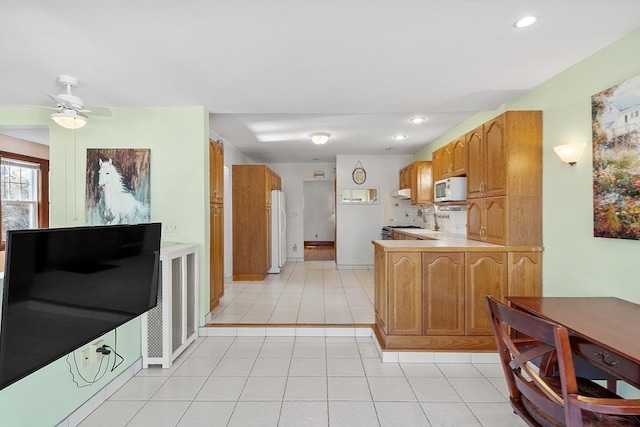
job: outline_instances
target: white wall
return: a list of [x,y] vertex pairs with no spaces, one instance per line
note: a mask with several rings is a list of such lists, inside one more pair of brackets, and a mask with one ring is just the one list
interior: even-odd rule
[[[380,203],[372,205],[355,205],[337,204],[336,209],[336,229],[337,233],[336,252],[338,268],[352,266],[368,267],[373,265],[373,246],[371,241],[380,239],[381,227],[388,223],[385,213],[385,203],[389,203],[390,192],[398,189],[398,174],[400,169],[413,161],[412,155],[338,155],[336,164],[337,186],[338,191],[345,188],[366,188],[377,187]],[[352,181],[352,172],[359,161],[366,171],[366,181],[361,187]]]
[[[287,238],[287,259],[292,260],[300,260],[304,259],[303,243],[304,239],[304,181],[326,181],[333,182],[334,177],[335,163],[302,163],[300,164],[268,164],[268,166],[282,178],[282,189],[285,193],[286,201],[287,230],[286,234]],[[314,171],[321,171],[325,174],[323,179],[314,179]]]
[[333,183],[328,181],[304,181],[304,213],[303,217],[304,225],[304,241],[334,241],[335,226],[334,228],[335,210],[334,212],[335,199]]

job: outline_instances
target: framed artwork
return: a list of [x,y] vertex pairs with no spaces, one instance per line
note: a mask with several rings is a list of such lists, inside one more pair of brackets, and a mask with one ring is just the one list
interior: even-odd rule
[[150,174],[149,149],[87,149],[86,176],[86,190],[85,203],[87,224],[94,225],[129,224],[150,222]]
[[592,108],[593,181],[594,236],[598,237],[640,240],[640,75],[593,95],[591,100]]

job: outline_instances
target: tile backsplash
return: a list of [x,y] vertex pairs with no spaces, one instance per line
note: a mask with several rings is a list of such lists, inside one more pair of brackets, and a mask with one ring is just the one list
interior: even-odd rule
[[[466,235],[466,206],[459,206],[463,210],[457,211],[451,211],[437,210],[437,206],[433,205],[419,206],[412,206],[409,200],[386,198],[384,201],[384,208],[386,225],[413,225],[422,227],[428,229],[435,229],[435,221],[441,231],[455,234]],[[434,222],[434,212],[436,217]]]

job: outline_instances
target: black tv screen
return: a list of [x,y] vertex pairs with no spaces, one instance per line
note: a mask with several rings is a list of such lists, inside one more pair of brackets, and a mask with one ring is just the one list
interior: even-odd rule
[[75,350],[154,307],[157,301],[161,223],[7,231],[5,267],[0,326],[0,390],[29,374]]

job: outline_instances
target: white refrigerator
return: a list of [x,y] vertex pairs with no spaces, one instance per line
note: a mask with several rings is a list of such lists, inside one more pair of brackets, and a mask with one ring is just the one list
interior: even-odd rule
[[279,190],[271,190],[271,203],[272,213],[271,217],[272,237],[272,258],[271,267],[268,271],[268,273],[280,273],[282,267],[283,267],[286,260],[286,223],[285,200],[285,194]]

